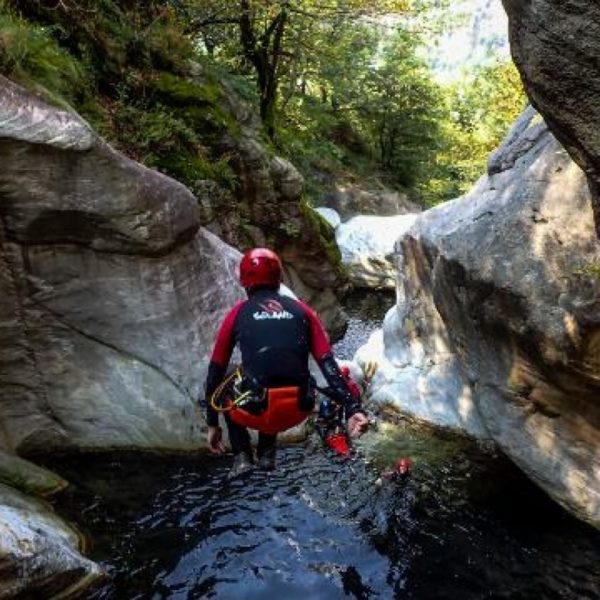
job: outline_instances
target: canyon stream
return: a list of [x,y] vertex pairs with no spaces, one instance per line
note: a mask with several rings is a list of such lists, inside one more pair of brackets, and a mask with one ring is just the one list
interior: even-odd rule
[[[278,467],[273,473],[256,471],[236,480],[227,480],[231,457],[136,454],[63,456],[44,461],[73,484],[57,501],[57,512],[76,524],[90,541],[87,553],[107,570],[109,577],[105,585],[88,596],[94,600],[191,599],[201,598],[306,600],[352,598],[460,599],[600,599],[600,533],[569,516],[494,448],[397,416],[393,426],[383,424],[363,437],[356,446],[355,456],[349,460],[329,455],[315,441],[279,448]],[[394,303],[394,297],[385,293],[355,293],[345,303],[351,321],[347,335],[336,347],[337,356],[349,359]],[[400,457],[411,457],[413,473],[398,482],[379,476]]]

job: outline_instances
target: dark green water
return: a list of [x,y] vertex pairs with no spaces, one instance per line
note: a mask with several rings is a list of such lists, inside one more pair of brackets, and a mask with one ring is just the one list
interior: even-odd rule
[[[507,460],[454,436],[402,422],[395,428],[384,427],[366,436],[354,461],[335,459],[310,445],[280,449],[278,470],[273,473],[254,472],[242,480],[227,482],[228,457],[84,456],[55,459],[49,465],[75,484],[60,500],[60,512],[79,524],[94,542],[90,554],[110,572],[111,580],[92,599],[189,599],[200,598],[253,599],[405,598],[410,599],[600,599],[600,533],[572,519],[520,474]],[[391,298],[358,296],[350,302],[351,327],[339,353],[352,352],[391,303]],[[378,481],[380,471],[398,457],[409,455],[415,464],[412,476],[402,482]]]

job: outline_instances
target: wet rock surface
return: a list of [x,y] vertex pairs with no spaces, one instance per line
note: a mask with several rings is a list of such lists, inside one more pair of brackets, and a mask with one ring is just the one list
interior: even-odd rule
[[70,598],[81,597],[84,590],[104,579],[103,570],[90,560],[83,557],[80,552],[81,540],[77,533],[68,526],[45,505],[0,483],[0,599],[5,600],[16,598]]
[[386,317],[384,327],[359,354],[359,360],[378,357],[381,366],[373,382],[372,399],[396,403],[413,414],[444,424],[462,428],[477,436],[492,438],[523,471],[563,506],[586,521],[600,527],[600,466],[597,450],[600,444],[600,398],[598,347],[600,336],[600,281],[597,275],[600,253],[586,178],[551,134],[542,130],[534,110],[528,110],[515,126],[504,146],[493,156],[491,174],[481,180],[467,196],[424,212],[398,244],[398,304]]
[[377,216],[361,215],[352,218],[348,221],[339,225],[336,231],[336,240],[342,256],[342,261],[347,269],[350,280],[356,287],[378,289],[382,288],[393,289],[396,285],[396,270],[394,246],[397,239],[412,226],[417,214],[405,214],[393,216]]

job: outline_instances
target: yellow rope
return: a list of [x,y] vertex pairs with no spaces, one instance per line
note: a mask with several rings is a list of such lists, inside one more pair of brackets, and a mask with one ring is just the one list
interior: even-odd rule
[[210,398],[210,404],[212,408],[218,412],[227,412],[233,408],[233,404],[226,407],[216,405],[216,402],[226,386],[232,381],[234,377],[238,376],[240,372],[239,368],[234,371],[227,377],[223,381],[216,389],[213,393]]
[[[210,397],[210,404],[212,408],[218,412],[228,412],[240,405],[244,399],[253,393],[249,390],[237,396],[228,406],[223,406],[217,405],[217,400],[221,395],[226,386],[237,376],[241,377],[241,370],[239,367],[227,377],[223,381],[216,389]],[[264,400],[264,394],[261,400]],[[266,389],[265,394],[266,396]]]

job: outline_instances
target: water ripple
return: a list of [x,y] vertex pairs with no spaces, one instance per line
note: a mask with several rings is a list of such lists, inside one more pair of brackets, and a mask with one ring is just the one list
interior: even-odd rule
[[[272,473],[256,471],[239,480],[227,481],[230,458],[170,458],[130,456],[82,456],[53,459],[48,465],[75,484],[59,501],[60,512],[84,528],[94,543],[91,555],[111,572],[112,581],[92,596],[94,600],[186,600],[199,598],[312,600],[337,598],[431,600],[495,600],[600,599],[600,533],[572,519],[501,456],[487,454],[477,445],[437,432],[417,430],[405,423],[387,433],[369,434],[361,446],[361,455],[351,462],[334,458],[321,451],[297,446],[280,450],[278,469]],[[357,298],[358,306],[350,306],[351,326],[340,353],[350,356],[377,324],[394,298],[369,294]],[[400,456],[411,456],[416,464],[412,476],[403,482],[377,482],[380,470]]]

